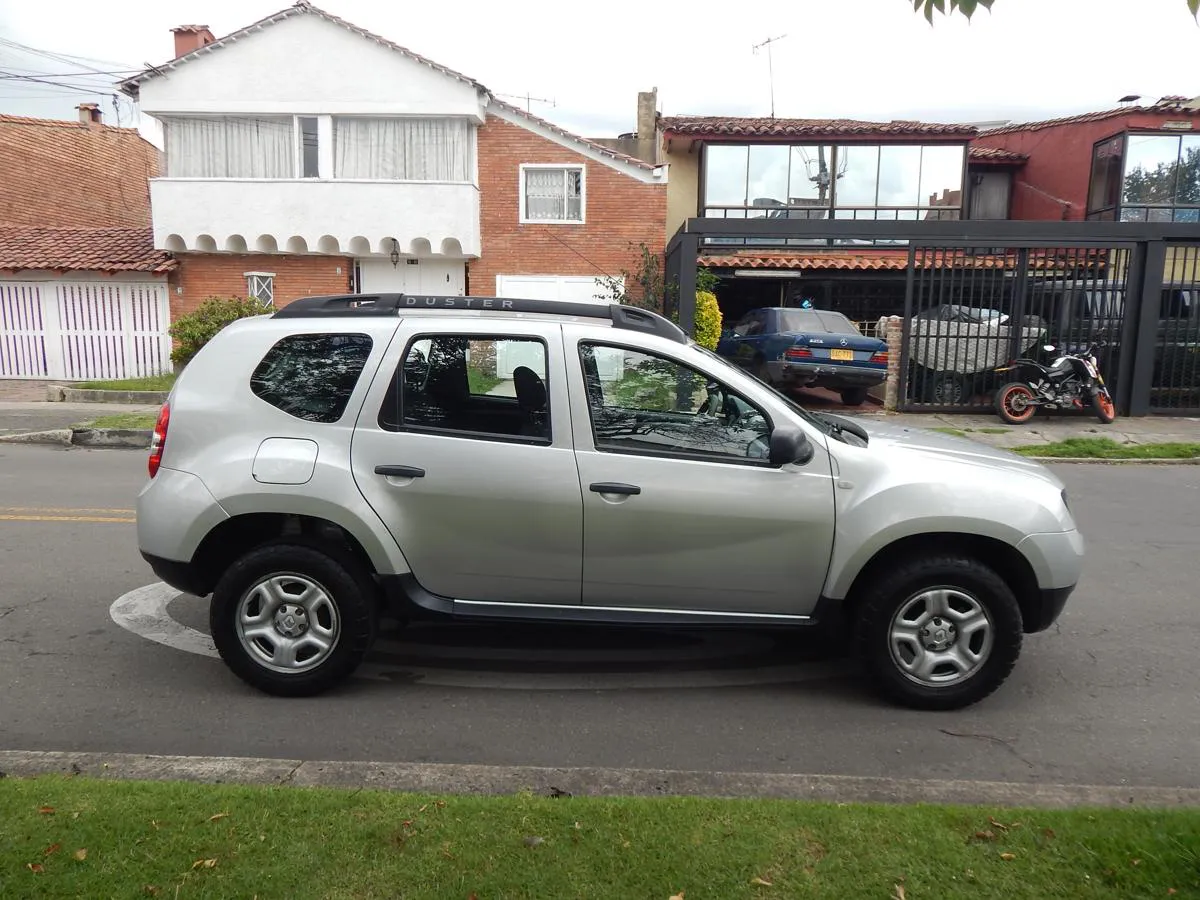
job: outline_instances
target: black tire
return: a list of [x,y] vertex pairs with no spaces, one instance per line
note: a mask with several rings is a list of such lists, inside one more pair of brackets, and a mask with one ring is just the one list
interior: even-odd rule
[[[968,706],[988,696],[1004,682],[1012,670],[1020,653],[1023,635],[1022,619],[1018,603],[1009,585],[991,568],[968,556],[948,554],[919,558],[878,576],[866,586],[861,598],[855,624],[856,647],[879,693],[887,699],[905,706],[927,710],[949,710]],[[990,620],[992,642],[990,651],[976,670],[960,681],[938,686],[918,682],[905,673],[894,656],[891,641],[893,619],[922,591],[947,588],[967,594],[979,605]]]
[[1093,411],[1100,423],[1105,424],[1111,424],[1116,418],[1115,406],[1112,401],[1110,396],[1101,389],[1097,389],[1092,398],[1092,405]]
[[[272,695],[295,697],[315,695],[331,688],[350,676],[361,663],[376,635],[379,603],[377,587],[368,572],[349,552],[333,546],[318,546],[292,540],[262,546],[250,551],[231,565],[218,582],[210,601],[210,626],[213,639],[221,658],[232,671],[251,686]],[[339,631],[326,658],[309,670],[291,673],[275,671],[259,662],[243,644],[237,629],[238,608],[243,597],[265,578],[273,575],[292,575],[310,580],[320,586],[337,612]]]
[[[1034,398],[1034,392],[1029,386],[1022,382],[1011,382],[1002,386],[995,394],[994,403],[997,414],[1002,420],[1011,425],[1020,425],[1028,423],[1036,414],[1037,408],[1032,402]],[[1020,397],[1019,402],[1014,403],[1014,397]]]
[[929,403],[940,406],[957,406],[964,405],[968,399],[967,388],[963,378],[950,373],[939,372],[930,374],[927,379],[927,399]]
[[868,396],[868,389],[864,387],[852,387],[841,390],[840,394],[843,404],[849,406],[860,406],[865,402]]

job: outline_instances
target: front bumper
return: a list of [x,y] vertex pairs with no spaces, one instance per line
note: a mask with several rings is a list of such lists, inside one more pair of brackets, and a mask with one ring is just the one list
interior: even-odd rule
[[1032,534],[1023,539],[1016,547],[1032,566],[1038,585],[1038,593],[1022,606],[1025,632],[1031,633],[1047,629],[1056,621],[1081,577],[1085,546],[1083,537],[1076,529],[1067,532]]
[[1075,588],[1073,584],[1069,587],[1040,590],[1035,604],[1029,604],[1022,610],[1023,616],[1023,631],[1028,634],[1047,630],[1058,618]]

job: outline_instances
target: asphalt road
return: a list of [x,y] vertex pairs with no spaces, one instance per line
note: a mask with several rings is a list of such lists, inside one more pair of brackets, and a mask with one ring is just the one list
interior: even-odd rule
[[323,697],[283,702],[247,689],[204,651],[205,602],[167,592],[160,603],[187,638],[178,650],[115,625],[109,609],[120,596],[156,581],[136,551],[131,509],[145,469],[143,452],[0,446],[0,748],[524,765],[636,767],[1099,784],[1200,787],[1200,683],[1197,578],[1200,573],[1200,467],[1061,466],[1091,549],[1085,579],[1055,629],[1029,638],[1015,674],[995,696],[963,712],[930,715],[889,707],[873,698],[849,661],[796,639],[760,634],[425,627],[386,635],[360,678]]

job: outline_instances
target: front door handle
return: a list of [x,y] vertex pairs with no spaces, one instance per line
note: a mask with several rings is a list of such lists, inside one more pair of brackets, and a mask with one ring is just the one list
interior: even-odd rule
[[641,493],[641,488],[635,485],[620,483],[599,482],[590,484],[590,490],[596,493],[605,494],[628,495],[637,495]]
[[408,478],[417,478],[424,477],[426,473],[424,469],[416,467],[400,465],[377,465],[374,470],[375,474],[389,477]]

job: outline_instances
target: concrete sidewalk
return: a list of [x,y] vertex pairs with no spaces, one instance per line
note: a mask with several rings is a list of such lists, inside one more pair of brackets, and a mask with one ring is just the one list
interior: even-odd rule
[[1108,425],[1101,424],[1094,416],[1078,414],[1037,416],[1025,426],[1009,426],[995,415],[963,414],[923,414],[871,412],[862,414],[860,418],[889,422],[914,427],[962,432],[964,437],[1001,448],[1012,448],[1052,443],[1075,437],[1099,438],[1108,437],[1118,443],[1146,444],[1153,443],[1200,443],[1200,418],[1171,416],[1120,418]]
[[157,415],[160,407],[127,404],[77,403],[58,403],[32,401],[28,402],[0,401],[0,435],[15,434],[68,428],[101,416],[123,413],[146,413]]

